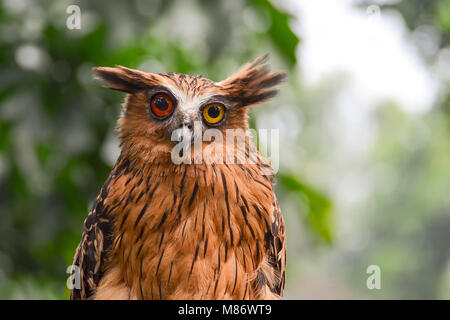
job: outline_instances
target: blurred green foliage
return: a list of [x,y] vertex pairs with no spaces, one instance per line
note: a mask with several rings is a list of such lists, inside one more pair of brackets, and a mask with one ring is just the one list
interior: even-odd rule
[[330,244],[332,240],[332,227],[331,214],[332,204],[330,199],[321,192],[299,180],[293,173],[289,174],[283,173],[278,174],[278,180],[286,191],[297,194],[299,201],[303,202],[306,211],[307,221],[312,229],[323,239]]
[[[450,233],[450,205],[447,194],[450,187],[450,83],[443,78],[440,82],[441,96],[427,115],[414,116],[406,113],[393,103],[387,103],[378,109],[376,116],[379,135],[370,159],[377,166],[373,197],[367,203],[367,218],[361,227],[370,231],[366,236],[367,245],[352,257],[356,264],[376,261],[383,271],[384,281],[388,286],[383,295],[373,291],[373,297],[418,299],[448,299],[450,290],[450,252],[447,245]],[[380,6],[386,12],[393,10],[400,12],[413,35],[412,39],[430,68],[436,68],[443,56],[443,50],[448,50],[450,43],[450,2],[445,0],[420,1],[410,0]],[[424,45],[423,34],[426,40],[434,42],[435,48],[431,50]]]
[[450,3],[446,0],[429,0],[427,1],[413,0],[407,1],[399,1],[392,4],[387,4],[382,6],[382,9],[394,9],[399,11],[403,16],[408,26],[413,30],[421,26],[430,26],[435,27],[442,37],[439,46],[444,47],[450,44]]

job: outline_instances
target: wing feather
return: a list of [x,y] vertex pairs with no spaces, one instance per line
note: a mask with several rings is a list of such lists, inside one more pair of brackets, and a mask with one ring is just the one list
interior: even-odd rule
[[284,221],[279,208],[278,203],[274,194],[274,199],[272,206],[268,212],[270,220],[270,224],[265,234],[264,241],[264,258],[257,271],[257,275],[254,282],[255,294],[256,299],[279,299],[283,294],[285,283],[286,255],[285,228]]
[[286,250],[285,227],[284,220],[281,213],[277,200],[275,198],[273,205],[273,209],[271,214],[272,222],[272,230],[273,241],[271,246],[269,250],[269,255],[270,259],[269,261],[274,269],[277,276],[275,282],[271,288],[271,291],[281,296],[282,296],[284,290],[285,282],[286,256]]
[[108,178],[95,202],[84,223],[83,234],[79,245],[76,251],[73,264],[80,271],[74,276],[79,276],[79,281],[74,282],[80,284],[80,287],[73,288],[71,292],[71,300],[89,299],[94,294],[98,284],[103,274],[103,270],[107,256],[108,249],[110,248],[112,241],[113,224],[111,220],[108,216],[108,211],[104,204],[104,202],[107,197],[110,178]]

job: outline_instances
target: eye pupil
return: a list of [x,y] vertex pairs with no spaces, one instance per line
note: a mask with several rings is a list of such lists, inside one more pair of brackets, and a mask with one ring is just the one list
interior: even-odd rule
[[163,111],[168,109],[169,105],[168,101],[163,97],[161,95],[159,98],[158,96],[156,100],[155,101],[155,106],[159,109]]
[[220,108],[217,106],[213,106],[209,108],[207,112],[208,112],[208,115],[212,118],[217,118],[220,114]]

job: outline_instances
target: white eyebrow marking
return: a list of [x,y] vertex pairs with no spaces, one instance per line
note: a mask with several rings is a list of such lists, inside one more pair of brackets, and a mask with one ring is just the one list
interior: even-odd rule
[[192,120],[196,118],[199,112],[200,107],[208,100],[216,94],[212,93],[208,93],[203,95],[197,95],[193,97],[188,96],[185,91],[179,89],[179,88],[169,85],[165,86],[171,91],[178,101],[178,107],[183,114],[186,120]]

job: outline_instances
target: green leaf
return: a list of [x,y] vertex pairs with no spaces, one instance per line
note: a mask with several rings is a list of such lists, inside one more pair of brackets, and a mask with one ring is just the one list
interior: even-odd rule
[[290,192],[298,194],[305,203],[308,209],[307,216],[306,214],[307,221],[315,233],[323,240],[328,243],[331,243],[333,239],[331,221],[331,215],[332,203],[330,199],[321,192],[314,188],[300,181],[297,177],[292,174],[287,174],[279,173],[277,177],[283,188]]
[[289,24],[289,20],[291,15],[278,9],[268,0],[249,0],[249,4],[253,5],[255,9],[260,8],[267,11],[270,17],[271,24],[267,32],[271,40],[278,49],[282,55],[291,66],[296,64],[297,60],[296,55],[296,48],[300,41],[297,35],[292,30]]
[[438,3],[437,10],[436,9],[438,21],[443,31],[448,32],[450,32],[450,2],[446,1],[442,1]]

